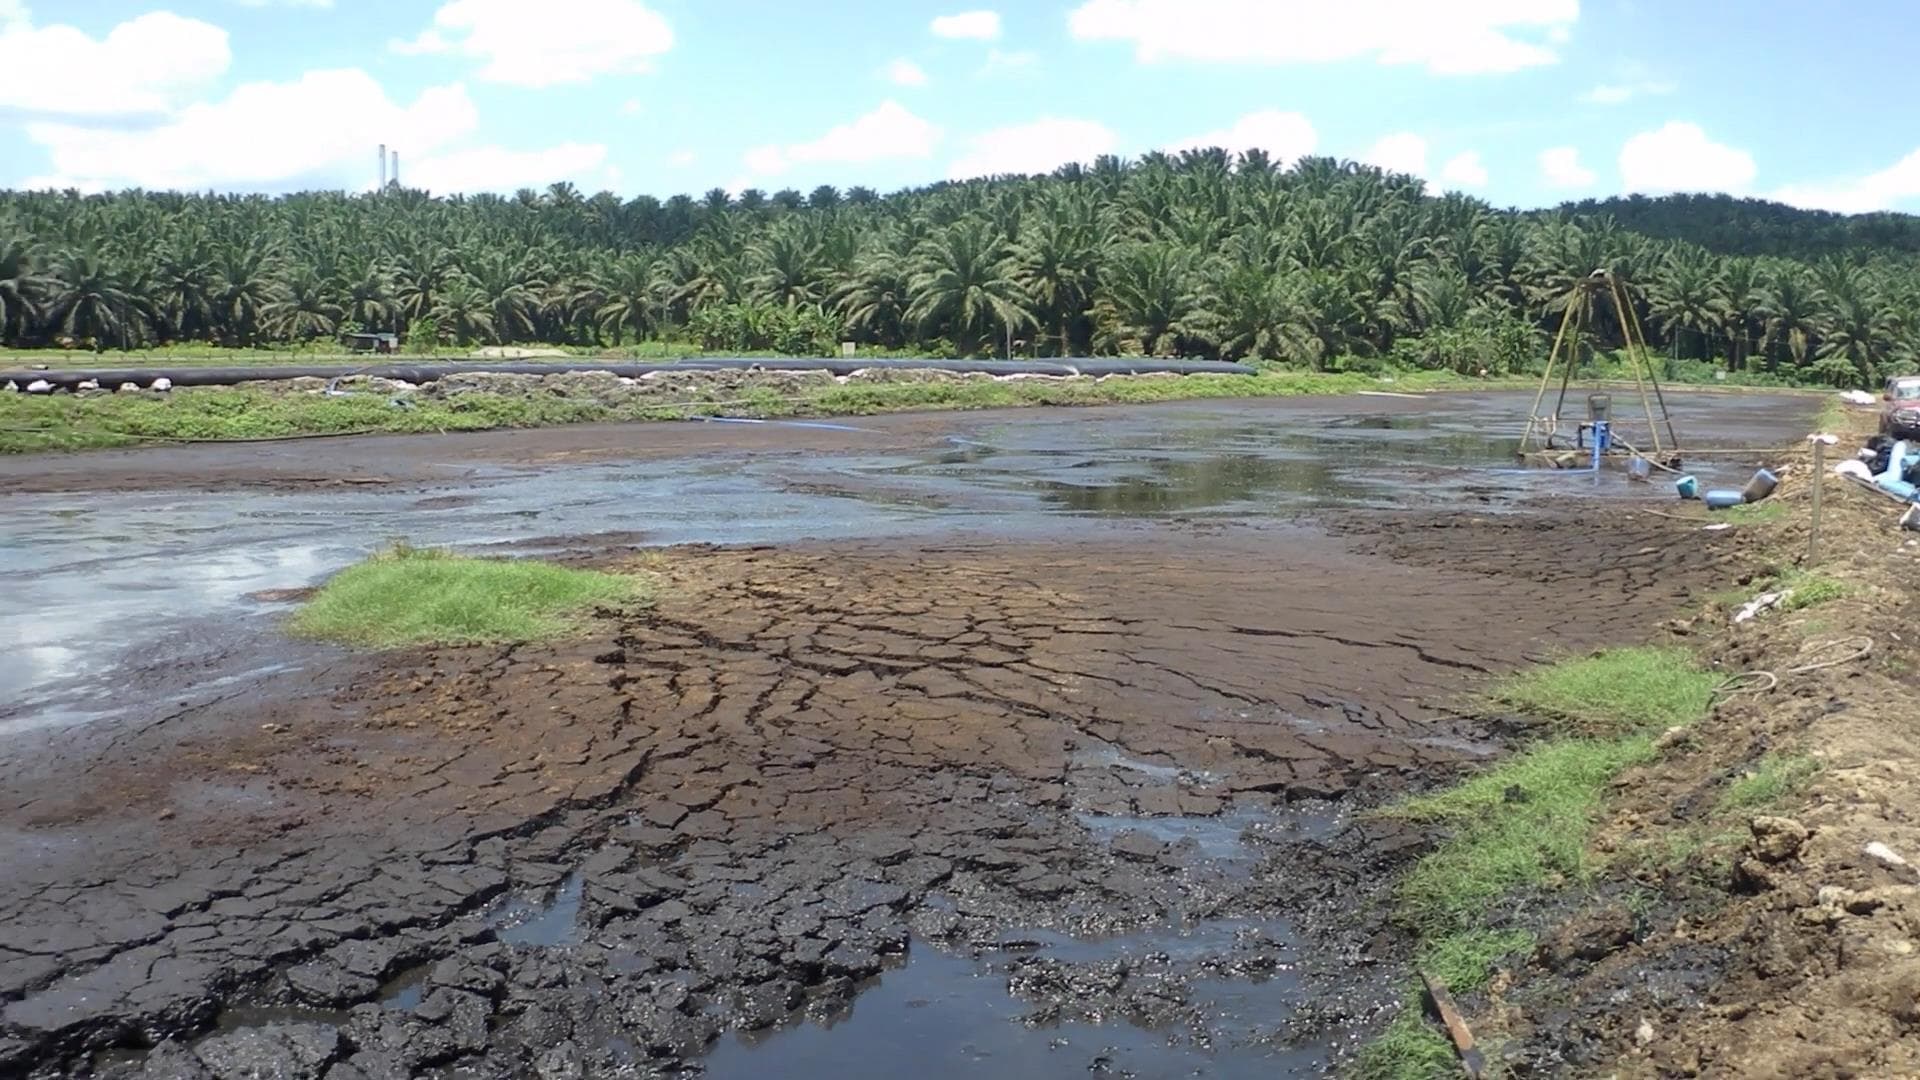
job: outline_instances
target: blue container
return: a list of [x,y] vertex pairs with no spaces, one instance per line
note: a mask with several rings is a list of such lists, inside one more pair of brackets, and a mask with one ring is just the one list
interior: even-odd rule
[[1742,504],[1746,501],[1742,492],[1738,490],[1728,489],[1709,489],[1704,496],[1704,501],[1709,509],[1725,509]]
[[1690,500],[1698,497],[1698,481],[1693,475],[1686,475],[1679,478],[1675,485],[1678,496],[1684,500]]

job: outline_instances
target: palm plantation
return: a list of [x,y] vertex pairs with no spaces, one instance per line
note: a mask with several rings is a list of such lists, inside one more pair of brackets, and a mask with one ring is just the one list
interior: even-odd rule
[[[879,195],[865,188],[630,199],[555,185],[542,192],[442,198],[396,188],[377,195],[195,196],[167,193],[0,193],[0,343],[10,347],[127,348],[180,342],[227,346],[324,340],[351,329],[399,333],[415,346],[532,343],[615,349],[651,339],[738,350],[829,351],[841,341],[918,353],[980,355],[1156,354],[1251,360],[1323,368],[1403,364],[1505,372],[1537,361],[1567,305],[1591,302],[1577,283],[1599,266],[1619,274],[1655,349],[1674,363],[1707,363],[1847,386],[1912,368],[1920,351],[1920,233],[1895,214],[1848,219],[1721,197],[1635,199],[1520,215],[1456,195],[1428,197],[1417,179],[1321,157],[1278,170],[1264,155],[1207,150],[1065,166],[1048,176],[996,178]],[[1588,313],[1594,349],[1618,346],[1620,317],[1608,304]],[[1796,248],[1822,253],[1808,262],[1785,257]]]

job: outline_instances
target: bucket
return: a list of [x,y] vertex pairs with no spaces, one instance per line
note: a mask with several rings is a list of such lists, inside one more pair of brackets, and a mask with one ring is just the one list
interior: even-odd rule
[[1648,481],[1650,477],[1650,464],[1645,458],[1635,457],[1628,461],[1628,478],[1633,481],[1644,482]]
[[1746,501],[1741,491],[1730,489],[1709,489],[1704,496],[1704,501],[1709,509],[1725,509],[1742,504]]
[[1681,477],[1676,481],[1675,486],[1678,497],[1684,500],[1690,500],[1698,497],[1698,481],[1693,475],[1686,475]]
[[1742,494],[1745,502],[1756,503],[1768,498],[1776,489],[1778,481],[1775,474],[1763,468],[1756,472],[1743,489]]

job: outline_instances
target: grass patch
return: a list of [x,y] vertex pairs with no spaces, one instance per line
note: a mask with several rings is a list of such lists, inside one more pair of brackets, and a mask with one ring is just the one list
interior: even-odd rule
[[1754,525],[1777,522],[1787,515],[1787,507],[1783,501],[1772,499],[1757,503],[1743,503],[1718,512],[1723,518],[1736,524]]
[[647,590],[639,579],[614,574],[566,568],[529,560],[479,559],[402,546],[379,554],[334,576],[295,617],[291,628],[300,635],[362,646],[389,647],[417,644],[454,644],[537,640],[565,634],[576,625],[578,617],[595,606],[643,600]]
[[1723,811],[1743,811],[1776,805],[1805,787],[1822,769],[1822,764],[1811,756],[1769,754],[1762,757],[1752,770],[1735,779],[1721,796],[1718,806]]
[[1460,1068],[1450,1041],[1426,1021],[1421,996],[1416,992],[1410,995],[1395,1018],[1382,1033],[1367,1043],[1355,1057],[1350,1074],[1356,1080],[1426,1080],[1459,1075]]
[[1537,939],[1531,931],[1476,928],[1443,935],[1423,942],[1418,950],[1418,963],[1421,969],[1432,974],[1455,993],[1464,993],[1477,989],[1486,983],[1500,959],[1530,950]]
[[1388,812],[1418,820],[1440,821],[1457,827],[1454,835],[1413,867],[1399,884],[1398,899],[1403,919],[1428,937],[1475,929],[1493,902],[1514,890],[1589,877],[1588,842],[1606,785],[1625,767],[1648,760],[1654,755],[1649,736],[1620,739],[1565,739],[1534,747],[1452,789],[1405,802]]
[[[1699,719],[1707,709],[1717,678],[1696,668],[1685,651],[1657,648],[1628,648],[1569,659],[1517,675],[1496,688],[1495,697],[1511,706],[1541,714],[1573,730],[1543,741],[1450,788],[1403,801],[1381,812],[1398,817],[1447,825],[1452,834],[1414,865],[1396,886],[1396,918],[1418,934],[1417,964],[1458,993],[1483,987],[1502,959],[1532,947],[1534,935],[1527,929],[1499,926],[1492,913],[1503,899],[1517,893],[1590,880],[1597,865],[1588,848],[1609,785],[1624,769],[1655,757],[1654,732]],[[1410,1007],[1358,1055],[1354,1073],[1377,1080],[1406,1080],[1451,1074],[1454,1065],[1449,1045]]]
[[1791,594],[1785,597],[1779,606],[1783,612],[1799,611],[1842,598],[1850,593],[1850,585],[1827,575],[1804,571],[1797,571],[1784,577],[1771,588],[1791,590]]
[[1612,650],[1535,669],[1513,676],[1495,689],[1494,697],[1507,705],[1562,720],[1573,721],[1585,731],[1615,733],[1681,724],[1703,715],[1718,679],[1696,668],[1686,651],[1668,648],[1644,647]]

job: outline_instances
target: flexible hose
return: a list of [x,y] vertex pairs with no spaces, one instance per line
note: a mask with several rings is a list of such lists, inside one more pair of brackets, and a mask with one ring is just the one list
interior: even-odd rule
[[1814,653],[1840,646],[1853,645],[1852,649],[1842,655],[1785,669],[1778,674],[1762,669],[1743,672],[1726,679],[1712,692],[1712,697],[1721,700],[1743,693],[1767,693],[1778,686],[1782,676],[1800,675],[1853,662],[1870,655],[1874,647],[1873,639],[1864,635],[1824,642],[1811,648]]

